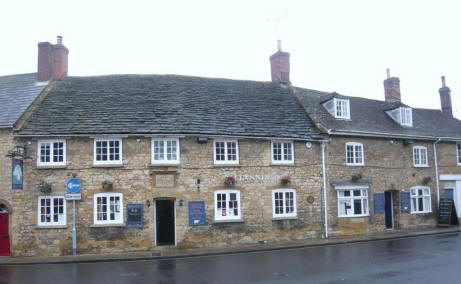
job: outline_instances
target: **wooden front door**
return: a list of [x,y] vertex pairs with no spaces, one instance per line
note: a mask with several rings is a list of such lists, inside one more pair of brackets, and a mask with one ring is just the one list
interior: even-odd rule
[[9,256],[10,254],[10,249],[9,230],[9,214],[7,213],[0,213],[0,256]]
[[156,242],[157,246],[168,245],[175,245],[175,199],[168,199],[166,200],[156,200]]

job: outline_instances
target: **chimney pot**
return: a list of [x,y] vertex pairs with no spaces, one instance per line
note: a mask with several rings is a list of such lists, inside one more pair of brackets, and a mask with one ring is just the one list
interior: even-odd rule
[[390,76],[390,68],[386,69],[387,77],[388,78],[384,80],[385,97],[385,101],[388,102],[401,102],[400,83],[400,82],[399,78]]
[[62,44],[63,40],[63,37],[61,36],[57,36],[57,44]]
[[270,56],[271,72],[271,77],[273,82],[286,84],[290,84],[290,78],[289,80],[290,70],[290,53],[281,51],[281,42],[282,41],[278,40],[278,51]]
[[441,103],[441,108],[442,112],[450,116],[452,116],[452,107],[451,96],[451,92],[450,88],[446,86],[445,77],[446,76],[443,76],[441,77],[442,81],[442,86],[439,90],[440,97]]

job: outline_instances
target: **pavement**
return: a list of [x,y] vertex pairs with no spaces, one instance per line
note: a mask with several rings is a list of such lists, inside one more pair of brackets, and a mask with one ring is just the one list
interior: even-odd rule
[[44,264],[79,263],[110,262],[145,260],[185,258],[220,255],[282,250],[302,248],[326,246],[384,240],[411,238],[420,236],[446,234],[456,232],[461,232],[461,227],[454,226],[452,227],[439,227],[426,230],[390,230],[379,233],[353,236],[338,236],[327,239],[311,239],[298,241],[248,244],[243,244],[221,248],[202,248],[186,249],[174,247],[158,248],[152,251],[133,252],[112,254],[84,254],[60,256],[40,256],[36,257],[32,256],[26,257],[0,257],[0,265],[21,265]]

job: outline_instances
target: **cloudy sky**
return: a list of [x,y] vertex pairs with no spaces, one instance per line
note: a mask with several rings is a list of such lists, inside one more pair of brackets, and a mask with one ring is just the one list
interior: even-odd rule
[[[291,82],[296,86],[376,99],[384,99],[383,82],[386,68],[390,68],[392,75],[400,78],[403,102],[415,107],[440,108],[438,90],[441,85],[440,76],[445,75],[452,92],[454,115],[461,119],[461,2],[454,0],[420,1],[361,1],[357,0],[341,1],[326,0],[320,1],[199,1],[115,1],[86,1],[44,0],[38,1],[4,0],[1,5],[0,75],[36,72],[37,42],[44,41],[55,43],[57,35],[62,35],[69,50],[69,76],[80,76],[111,74],[174,74],[265,81],[270,80],[269,57],[276,49],[276,38],[281,37],[283,50],[291,52]],[[277,30],[276,19],[280,19]]]

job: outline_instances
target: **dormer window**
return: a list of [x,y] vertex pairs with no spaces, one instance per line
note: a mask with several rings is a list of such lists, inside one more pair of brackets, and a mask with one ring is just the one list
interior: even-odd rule
[[393,110],[387,112],[391,117],[393,119],[398,123],[403,126],[413,127],[412,126],[412,109],[408,107],[400,107]]
[[332,98],[334,99],[330,100],[324,104],[324,106],[335,118],[342,119],[350,119],[350,108],[349,101],[348,99],[344,99]]

